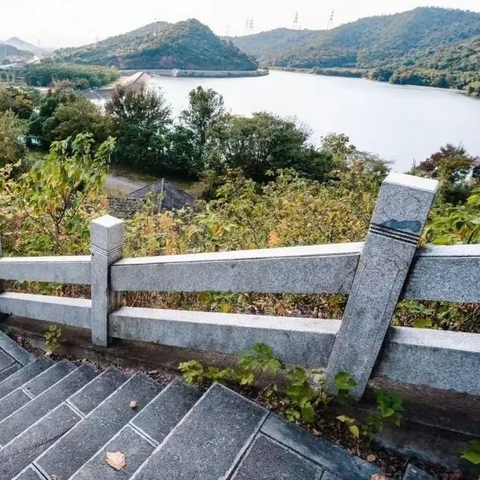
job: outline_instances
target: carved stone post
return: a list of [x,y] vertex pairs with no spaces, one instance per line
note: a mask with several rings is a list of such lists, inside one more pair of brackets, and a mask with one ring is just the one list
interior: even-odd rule
[[327,376],[332,381],[338,372],[346,372],[358,383],[351,394],[358,399],[363,395],[388,329],[427,218],[438,186],[437,181],[402,174],[392,173],[383,182],[349,297],[342,322],[327,368]]
[[91,222],[91,291],[92,305],[91,318],[92,342],[97,345],[104,346],[108,346],[108,314],[121,306],[121,292],[113,292],[110,287],[110,265],[123,257],[123,244],[124,222],[114,217],[107,215]]

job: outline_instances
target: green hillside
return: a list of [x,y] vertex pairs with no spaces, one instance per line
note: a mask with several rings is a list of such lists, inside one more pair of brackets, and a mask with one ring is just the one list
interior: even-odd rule
[[[371,71],[366,75],[378,80],[390,80],[395,83],[406,83],[467,89],[480,78],[480,61],[480,14],[467,11],[427,7],[393,15],[366,18],[326,31],[298,31],[282,29],[232,39],[236,46],[256,58],[263,65],[291,68],[317,68],[318,74],[325,68],[358,69]],[[378,69],[384,69],[379,74]]]
[[92,65],[112,66],[123,69],[173,69],[210,70],[255,70],[258,66],[256,62],[241,51],[231,43],[222,40],[217,36],[206,26],[194,19],[171,24],[163,22],[157,22],[123,35],[112,37],[98,43],[74,49],[65,49],[55,52],[53,59],[61,62]]

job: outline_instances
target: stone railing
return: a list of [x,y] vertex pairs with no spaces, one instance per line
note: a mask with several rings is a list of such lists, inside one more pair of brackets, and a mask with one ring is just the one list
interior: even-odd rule
[[[290,363],[325,368],[329,377],[346,370],[359,383],[353,394],[361,398],[370,377],[382,377],[404,383],[480,395],[480,335],[436,330],[391,327],[393,312],[399,299],[409,299],[480,303],[480,245],[434,246],[418,249],[417,245],[437,189],[437,181],[390,173],[382,186],[366,242],[142,258],[122,258],[123,222],[108,215],[92,222],[92,255],[78,257],[0,258],[0,278],[6,280],[30,280],[92,285],[92,300],[4,292],[0,294],[0,313],[9,314],[91,329],[94,344],[106,346],[110,337],[204,350],[238,354],[259,342],[270,344],[278,355]],[[273,293],[340,293],[349,295],[343,320],[331,320],[165,310],[122,306],[122,293],[132,291],[163,292],[192,292],[215,291]]]

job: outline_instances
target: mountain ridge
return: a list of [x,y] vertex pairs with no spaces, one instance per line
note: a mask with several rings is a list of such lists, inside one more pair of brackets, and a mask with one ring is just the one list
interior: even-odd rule
[[[374,68],[388,63],[392,56],[399,57],[416,50],[425,50],[467,40],[480,34],[480,13],[453,9],[446,9],[434,7],[418,7],[416,9],[391,15],[368,17],[342,25],[330,30],[313,30],[299,31],[287,29],[278,29],[243,37],[232,37],[231,41],[248,54],[255,56],[260,63],[273,66],[305,68],[322,67],[341,67]],[[287,45],[291,41],[295,43],[291,46]]]
[[225,42],[213,33],[210,28],[195,19],[191,19],[175,23],[157,22],[145,26],[125,34],[114,36],[99,42],[81,47],[57,50],[51,58],[57,62],[91,65],[113,66],[122,69],[174,69],[199,70],[256,70],[258,66],[257,62],[242,52],[230,42]]

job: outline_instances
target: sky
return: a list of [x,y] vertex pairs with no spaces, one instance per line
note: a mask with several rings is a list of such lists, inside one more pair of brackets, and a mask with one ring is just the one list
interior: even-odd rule
[[[0,40],[16,36],[41,47],[66,47],[83,45],[118,34],[124,33],[157,20],[174,22],[190,18],[196,18],[211,27],[214,32],[220,35],[242,35],[280,27],[293,27],[295,15],[297,11],[299,28],[325,29],[333,9],[335,26],[369,16],[395,13],[412,9],[419,6],[434,6],[464,9],[480,12],[480,0],[296,0],[292,1],[278,0],[81,0],[0,0]],[[246,31],[246,19],[253,19],[253,30]]]

